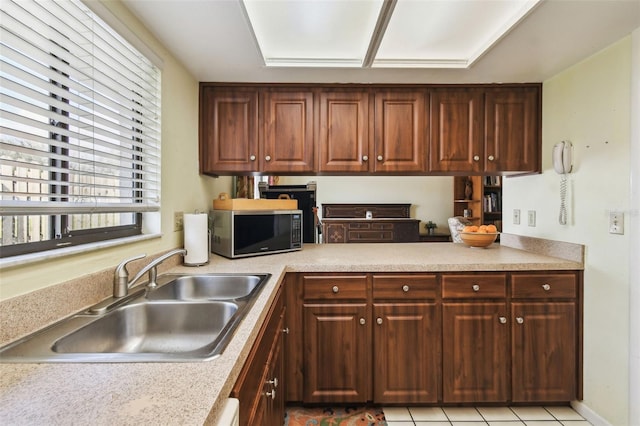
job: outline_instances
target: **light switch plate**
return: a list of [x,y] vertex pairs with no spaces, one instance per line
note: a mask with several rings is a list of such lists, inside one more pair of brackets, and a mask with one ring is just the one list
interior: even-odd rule
[[513,212],[513,224],[516,225],[520,225],[520,209],[514,209]]
[[528,226],[533,227],[537,226],[536,225],[536,211],[534,210],[529,210],[528,213]]
[[624,213],[620,212],[613,212],[613,211],[609,213],[609,234],[624,234]]

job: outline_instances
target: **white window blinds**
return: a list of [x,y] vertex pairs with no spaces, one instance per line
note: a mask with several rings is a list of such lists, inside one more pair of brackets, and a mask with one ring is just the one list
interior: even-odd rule
[[160,201],[160,70],[96,16],[81,2],[74,0],[57,1],[1,0],[0,5],[0,133],[1,187],[0,214],[5,216],[95,213],[139,212],[159,210]]

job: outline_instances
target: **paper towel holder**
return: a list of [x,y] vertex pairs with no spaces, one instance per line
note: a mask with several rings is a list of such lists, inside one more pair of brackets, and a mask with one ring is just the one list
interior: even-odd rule
[[[200,213],[197,209],[193,215],[185,215],[185,236],[184,247],[187,251],[187,253],[183,258],[183,265],[196,267],[209,264],[209,260],[211,249],[211,231],[208,227],[208,215],[205,213]],[[206,217],[200,222],[195,224],[193,229],[187,229],[188,221],[187,217],[199,216],[201,215]],[[190,259],[189,252],[191,249],[195,250],[194,254],[197,259]],[[200,238],[202,234],[204,237],[205,241]],[[202,247],[203,241],[206,245],[206,247]]]

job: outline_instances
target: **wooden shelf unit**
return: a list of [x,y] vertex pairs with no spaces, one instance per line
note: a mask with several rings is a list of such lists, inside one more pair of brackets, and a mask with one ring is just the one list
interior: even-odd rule
[[[454,179],[454,196],[453,205],[454,209],[453,216],[464,216],[464,210],[470,210],[472,215],[466,218],[475,225],[488,224],[495,224],[500,233],[502,230],[502,189],[501,185],[502,179],[500,176],[456,176]],[[472,187],[472,193],[470,198],[466,198],[465,191],[467,180],[471,181]],[[493,203],[488,201],[493,199]]]

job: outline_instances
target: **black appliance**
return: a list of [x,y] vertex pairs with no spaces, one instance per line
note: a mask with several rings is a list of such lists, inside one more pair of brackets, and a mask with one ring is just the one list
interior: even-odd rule
[[260,198],[269,199],[277,199],[284,194],[298,201],[298,209],[303,212],[302,224],[303,230],[303,243],[317,243],[321,229],[317,214],[316,194],[317,182],[310,182],[305,185],[270,185],[266,182],[259,182],[259,188]]

